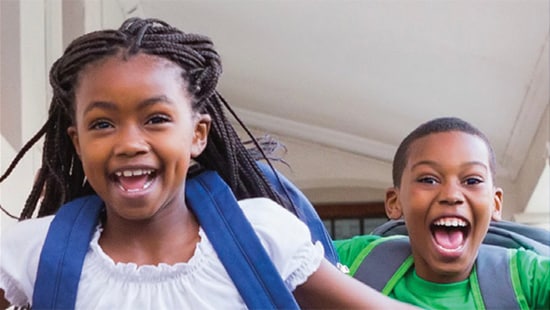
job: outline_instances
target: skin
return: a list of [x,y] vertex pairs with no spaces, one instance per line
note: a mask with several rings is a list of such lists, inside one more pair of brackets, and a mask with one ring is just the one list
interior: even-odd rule
[[[479,247],[488,230],[490,220],[500,220],[503,190],[495,187],[489,166],[489,150],[483,140],[477,136],[457,131],[450,132],[433,133],[419,139],[412,143],[409,150],[407,164],[403,172],[400,188],[389,188],[386,193],[386,213],[392,219],[404,218],[410,237],[416,273],[422,278],[431,282],[446,283],[461,281],[469,276],[478,253]],[[459,219],[468,224],[462,245],[452,250],[445,249],[437,242],[432,233],[432,224],[439,219]]]
[[[68,132],[81,159],[87,180],[106,204],[107,219],[99,242],[106,253],[118,262],[134,262],[142,264],[174,263],[178,261],[187,261],[193,253],[194,245],[199,239],[197,221],[186,206],[184,196],[186,174],[190,164],[190,159],[199,155],[205,147],[211,118],[191,111],[191,99],[186,91],[180,68],[161,58],[140,54],[125,61],[119,56],[111,57],[90,66],[81,73],[76,93],[75,126],[69,127]],[[151,185],[143,190],[130,191],[122,188],[121,178],[115,173],[136,169],[149,169],[153,171],[150,179]]]
[[[104,252],[116,262],[133,262],[140,265],[174,264],[178,262],[186,262],[193,256],[196,245],[200,240],[198,233],[199,225],[196,219],[187,208],[184,200],[185,180],[191,158],[198,156],[205,148],[211,121],[210,116],[197,114],[191,110],[191,100],[181,77],[182,69],[167,60],[149,55],[139,54],[126,60],[116,55],[89,66],[81,73],[76,93],[75,125],[70,127],[67,131],[82,162],[87,180],[105,202],[107,215],[99,242]],[[393,309],[411,309],[415,308],[389,298],[341,272],[324,259],[319,268],[293,292],[302,308],[336,308],[361,309],[389,307]],[[138,185],[123,182],[116,172],[144,169],[152,172],[149,177],[142,177]],[[0,305],[5,308],[8,304],[0,289]]]

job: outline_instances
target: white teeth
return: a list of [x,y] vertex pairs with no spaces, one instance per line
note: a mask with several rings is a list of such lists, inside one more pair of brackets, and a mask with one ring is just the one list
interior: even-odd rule
[[435,224],[434,225],[440,226],[451,227],[465,227],[468,225],[467,224],[464,220],[457,218],[442,218],[433,223]]
[[153,180],[150,180],[146,182],[142,188],[128,189],[127,189],[123,186],[120,184],[118,184],[119,188],[126,192],[133,193],[142,191],[149,188],[153,182],[151,181]]
[[128,170],[118,171],[114,174],[119,177],[123,176],[125,177],[138,176],[145,175],[149,175],[154,171],[151,169],[137,169],[133,170]]

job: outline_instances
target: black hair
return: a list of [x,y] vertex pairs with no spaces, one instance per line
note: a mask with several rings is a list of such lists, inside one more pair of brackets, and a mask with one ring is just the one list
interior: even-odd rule
[[392,170],[393,186],[397,188],[401,186],[401,178],[407,163],[410,146],[415,141],[430,134],[455,131],[462,132],[476,136],[482,139],[485,143],[489,152],[489,166],[494,183],[494,181],[496,170],[496,156],[490,142],[484,133],[469,123],[457,117],[441,117],[426,122],[420,125],[406,136],[399,146],[395,154],[393,161]]
[[[96,193],[86,181],[81,162],[67,133],[67,128],[74,124],[75,89],[78,85],[80,75],[87,67],[103,59],[123,53],[123,57],[128,58],[139,53],[143,53],[167,59],[176,64],[183,69],[183,77],[192,99],[192,110],[211,115],[212,123],[206,148],[195,160],[205,168],[217,171],[230,187],[237,199],[256,197],[268,197],[294,211],[287,201],[278,195],[271,187],[255,162],[260,156],[267,160],[266,154],[225,100],[215,89],[222,70],[220,57],[216,51],[210,38],[202,35],[185,33],[160,20],[150,19],[130,18],[124,22],[118,30],[102,30],[85,34],[71,42],[62,55],[52,66],[50,73],[50,83],[53,89],[53,93],[46,122],[38,132],[26,143],[0,178],[0,183],[8,176],[27,151],[43,136],[45,137],[43,149],[42,162],[31,191],[21,212],[20,219],[31,218],[42,196],[37,217],[54,214],[62,204],[79,197]],[[224,112],[224,107],[231,113],[248,134],[254,143],[257,152],[253,153],[243,144]]]

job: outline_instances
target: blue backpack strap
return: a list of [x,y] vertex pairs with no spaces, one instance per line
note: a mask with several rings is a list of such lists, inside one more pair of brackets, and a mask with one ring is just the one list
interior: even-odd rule
[[304,222],[308,227],[311,233],[312,242],[320,241],[324,247],[325,253],[325,258],[334,265],[338,263],[339,259],[331,238],[322,221],[311,203],[307,198],[296,186],[280,173],[275,170],[275,171],[268,165],[262,162],[258,162],[258,165],[276,192],[284,199],[289,199],[291,203],[295,208],[296,214],[300,220]]
[[509,252],[507,248],[496,246],[481,244],[476,262],[477,277],[481,293],[486,309],[520,309],[512,282]]
[[89,243],[95,230],[104,203],[96,195],[79,198],[62,206],[57,212],[50,225],[40,257],[35,285],[34,285],[32,309],[74,309],[83,262],[89,247]]
[[[209,171],[188,180],[186,198],[208,236],[222,262],[249,308],[297,309],[298,305],[284,284],[279,274],[243,213],[230,189],[216,173]],[[40,257],[36,281],[34,287],[32,307],[36,309],[74,309],[83,263],[92,237],[98,222],[103,203],[97,195],[79,198],[66,204],[59,209],[50,225]]]
[[253,229],[238,204],[235,197],[229,187],[217,173],[212,171],[206,171],[186,181],[186,196],[187,204],[195,214],[231,278],[248,307],[252,309],[295,309],[299,308],[293,296],[289,291]]

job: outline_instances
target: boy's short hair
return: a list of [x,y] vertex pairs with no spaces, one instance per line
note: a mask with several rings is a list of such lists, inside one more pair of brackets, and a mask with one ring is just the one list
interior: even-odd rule
[[393,186],[395,187],[399,187],[401,182],[401,178],[404,170],[407,163],[409,150],[412,143],[417,140],[430,134],[455,131],[462,132],[476,136],[482,139],[485,143],[489,152],[489,166],[491,173],[493,182],[495,181],[496,165],[496,157],[493,149],[488,139],[484,133],[469,123],[457,117],[441,117],[429,121],[422,124],[406,136],[399,146],[394,156],[392,168]]

